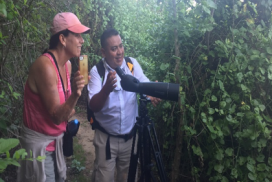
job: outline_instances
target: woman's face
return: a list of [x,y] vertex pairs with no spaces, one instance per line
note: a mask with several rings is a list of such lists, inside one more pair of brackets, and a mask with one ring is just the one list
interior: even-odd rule
[[84,42],[84,40],[81,35],[82,34],[78,34],[76,33],[70,32],[66,38],[66,46],[65,48],[67,52],[68,50],[68,54],[72,56],[70,57],[79,57],[81,53],[81,48]]

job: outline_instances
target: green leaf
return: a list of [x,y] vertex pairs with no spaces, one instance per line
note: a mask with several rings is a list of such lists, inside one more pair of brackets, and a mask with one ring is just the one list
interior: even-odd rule
[[6,161],[8,164],[9,165],[13,165],[19,167],[20,165],[15,159],[11,159]]
[[224,158],[224,155],[222,151],[221,150],[217,151],[217,152],[215,156],[216,159],[220,161]]
[[223,82],[220,80],[219,81],[219,86],[222,91],[225,91]]
[[248,173],[248,176],[250,180],[255,181],[257,178],[255,172],[254,174],[252,173]]
[[38,156],[37,159],[38,161],[42,162],[42,160],[43,160],[47,157],[45,156]]
[[238,176],[238,172],[236,168],[232,168],[231,173],[231,175],[235,178],[239,177]]
[[207,0],[207,2],[208,6],[214,9],[217,9],[217,5],[213,2],[215,1],[209,0]]
[[215,102],[217,101],[217,97],[213,95],[212,94],[211,100]]
[[260,51],[256,50],[252,50],[252,53],[255,55],[259,55],[260,53]]
[[12,94],[15,99],[19,99],[17,98],[22,94],[16,93],[18,92],[13,92]]
[[1,1],[0,2],[0,16],[5,17],[7,17],[7,14],[5,2]]
[[0,154],[3,153],[4,153],[15,147],[19,144],[19,140],[17,139],[12,138],[6,139],[4,139],[0,138]]
[[233,118],[232,119],[232,115],[227,115],[226,117],[227,121],[232,122]]
[[210,115],[214,114],[215,112],[216,111],[212,108],[209,108],[208,111]]
[[[4,129],[5,131],[7,128],[7,120],[5,118],[1,118],[0,116],[1,121],[0,124],[0,129]],[[1,149],[0,152],[1,154]],[[1,112],[0,111],[0,113],[1,113]],[[1,145],[0,144],[0,146],[1,146]]]
[[160,69],[163,71],[166,70],[169,66],[169,64],[167,63],[163,63],[160,65]]
[[265,69],[261,67],[259,67],[259,69],[262,75],[266,74],[265,73]]
[[259,60],[260,59],[259,55],[251,55],[250,58],[250,60]]
[[266,168],[266,164],[262,163],[261,164],[257,164],[257,171],[265,171]]
[[213,127],[214,126],[208,125],[207,126],[207,127],[211,133],[216,133],[216,132]]
[[264,162],[265,156],[262,154],[261,154],[255,159],[259,162]]
[[[241,156],[238,158],[239,165],[241,166],[245,164],[246,160],[246,158]],[[272,160],[270,161],[272,162]],[[272,163],[271,163],[271,164],[272,164]]]
[[225,108],[225,107],[227,103],[225,101],[221,101],[220,104],[220,108]]
[[191,74],[191,67],[190,66],[186,66],[186,68],[189,74]]
[[247,169],[252,172],[255,173],[255,169],[254,165],[253,165],[249,163],[247,163]]
[[259,109],[263,112],[265,109],[266,108],[265,105],[261,105],[263,104],[259,105]]
[[272,55],[272,48],[271,47],[267,47],[266,49],[267,53]]
[[174,55],[171,57],[174,59],[181,60],[181,58]]
[[268,68],[268,79],[272,80],[272,66],[271,64]]
[[268,159],[268,163],[272,168],[272,157],[269,157]]
[[187,37],[191,37],[191,36],[188,31],[185,30],[184,33]]
[[229,182],[228,177],[227,179],[224,175],[222,178],[222,182]]
[[203,5],[202,6],[203,10],[208,14],[210,14],[210,9],[207,7]]
[[224,166],[220,164],[217,164],[214,166],[214,170],[218,171],[216,172],[222,173],[224,168]]
[[197,147],[194,145],[192,145],[192,147],[194,154],[195,154],[199,156],[203,156],[201,149],[198,145]]
[[247,91],[249,89],[243,84],[241,84],[241,88],[243,91]]
[[239,117],[243,117],[244,115],[244,113],[238,112],[237,115]]
[[8,163],[4,160],[2,159],[0,159],[0,171],[1,171],[7,168]]
[[20,149],[18,150],[14,153],[13,158],[18,159],[16,160],[20,159],[20,156],[25,155],[25,152],[27,154],[25,149]]
[[272,123],[272,119],[268,116],[264,115],[262,115],[264,119],[268,122]]
[[227,148],[225,151],[225,152],[228,156],[232,156],[233,154],[233,149],[231,148]]
[[243,74],[241,72],[237,74],[238,82],[239,80],[240,84],[243,78]]

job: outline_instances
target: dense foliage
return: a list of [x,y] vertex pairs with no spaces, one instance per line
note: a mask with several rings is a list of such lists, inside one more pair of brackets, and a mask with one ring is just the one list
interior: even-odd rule
[[[49,29],[52,18],[59,11],[71,11],[78,15],[82,22],[91,27],[91,31],[85,38],[83,53],[89,56],[90,67],[100,59],[100,50],[99,38],[102,32],[108,27],[113,27],[120,31],[126,50],[126,55],[137,58],[150,79],[166,82],[179,83],[184,88],[181,92],[179,102],[164,101],[156,108],[150,107],[150,114],[155,122],[168,178],[172,181],[272,181],[271,133],[272,117],[271,87],[272,75],[272,33],[271,14],[272,0],[163,0],[140,0],[136,1],[118,0],[92,0],[48,1],[26,0],[22,1],[10,0],[0,0],[0,46],[1,50],[0,71],[0,138],[17,137],[22,118],[23,89],[29,67],[35,59],[46,48],[50,36]],[[75,61],[73,70],[78,69]]]

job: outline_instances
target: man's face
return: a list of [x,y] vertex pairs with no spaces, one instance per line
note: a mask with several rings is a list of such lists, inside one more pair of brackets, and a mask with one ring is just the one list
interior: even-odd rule
[[110,67],[114,69],[121,66],[123,61],[124,55],[124,46],[123,48],[121,37],[118,35],[114,36],[112,36],[106,40],[106,47],[101,49],[103,55],[106,61]]

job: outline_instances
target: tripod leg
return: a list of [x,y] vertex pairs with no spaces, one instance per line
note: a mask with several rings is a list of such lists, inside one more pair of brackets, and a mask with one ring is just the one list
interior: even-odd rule
[[[137,135],[137,128],[134,134],[132,146],[130,162],[128,177],[128,182],[135,182],[136,173],[138,164],[139,148],[138,143],[139,145],[139,141],[136,139]],[[135,151],[135,148],[136,144],[138,146],[136,149],[136,153]]]
[[151,162],[151,155],[150,140],[148,140],[149,136],[149,134],[147,130],[149,128],[145,127],[143,129],[143,137],[145,140],[143,142],[143,147],[144,157],[143,155],[144,161],[144,169],[145,171],[144,176],[145,182],[150,182],[151,180],[151,169],[153,164]]
[[[150,141],[152,146],[153,152],[156,162],[158,170],[158,172],[160,176],[160,178],[162,182],[166,182],[167,181],[165,172],[163,163],[160,149],[158,143],[156,132],[154,128],[154,126],[153,121],[152,123],[148,123],[150,124],[146,127],[148,128],[148,133]],[[153,134],[154,142],[153,142],[152,138],[151,133]]]

